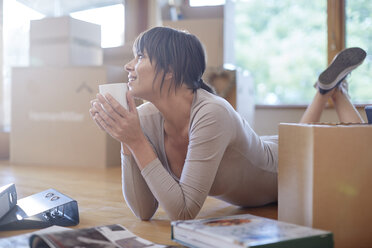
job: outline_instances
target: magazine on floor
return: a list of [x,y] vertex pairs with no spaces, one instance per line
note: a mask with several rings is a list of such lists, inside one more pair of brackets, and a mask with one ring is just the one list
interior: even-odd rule
[[172,246],[159,245],[139,237],[132,233],[122,226],[118,224],[111,225],[101,226],[91,228],[79,229],[73,229],[66,231],[49,233],[32,235],[29,242],[31,248],[74,248],[78,247],[80,248],[84,247],[95,248],[126,248],[130,247],[141,248],[157,248],[170,247]]
[[230,248],[249,247],[259,247],[291,248],[295,247],[308,248],[316,247],[319,248],[329,248],[333,247],[333,235],[331,232],[269,219],[252,215],[247,214],[217,218],[193,220],[181,221],[174,221],[171,223],[172,227],[172,239],[176,242],[191,247],[209,248],[212,247]]
[[29,241],[30,237],[35,234],[49,233],[54,232],[58,232],[68,230],[72,230],[70,229],[65,227],[55,226],[50,226],[52,227],[45,228],[37,231],[19,235],[4,238],[0,238],[0,247],[3,248],[30,248]]
[[73,229],[57,226],[53,226],[33,232],[15,236],[0,239],[0,247],[4,248],[78,248],[128,248],[170,248],[174,246],[168,246],[156,244],[141,238],[132,233],[122,226],[117,224],[111,225],[80,229]]

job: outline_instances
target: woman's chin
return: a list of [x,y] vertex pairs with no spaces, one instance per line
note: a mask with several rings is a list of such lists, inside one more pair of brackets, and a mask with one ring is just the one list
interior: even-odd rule
[[136,89],[135,85],[130,82],[128,84],[128,90],[133,94],[131,95],[135,94],[136,90]]
[[129,84],[128,85],[128,89],[133,97],[138,98],[139,97],[138,94],[138,90],[136,90],[136,87],[134,87]]

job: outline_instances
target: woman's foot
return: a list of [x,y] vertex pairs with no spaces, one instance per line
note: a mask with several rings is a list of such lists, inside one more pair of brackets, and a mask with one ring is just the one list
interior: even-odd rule
[[349,73],[360,65],[364,60],[366,56],[366,52],[362,49],[357,47],[349,48],[344,50],[337,54],[327,69],[320,74],[317,83],[317,85],[321,94],[325,94],[340,84],[346,77]]

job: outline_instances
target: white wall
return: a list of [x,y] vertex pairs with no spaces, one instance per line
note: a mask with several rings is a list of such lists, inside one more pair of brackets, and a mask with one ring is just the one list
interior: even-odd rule
[[[280,107],[256,106],[255,111],[255,115],[253,127],[256,132],[260,135],[271,135],[278,134],[278,125],[283,122],[290,123],[297,123],[300,119],[306,108],[306,106],[292,106]],[[325,109],[321,118],[320,122],[331,122],[335,123],[339,122],[334,107]],[[367,120],[364,110],[364,107],[358,107],[358,110],[365,121]]]

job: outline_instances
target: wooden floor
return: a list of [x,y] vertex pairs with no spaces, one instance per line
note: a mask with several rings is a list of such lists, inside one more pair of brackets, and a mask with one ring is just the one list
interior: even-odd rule
[[[80,220],[80,224],[71,228],[83,228],[101,225],[112,224],[120,224],[126,227],[135,234],[150,241],[161,244],[176,245],[171,240],[170,235],[171,231],[170,222],[164,211],[160,207],[151,221],[142,221],[136,218],[126,204],[122,194],[121,181],[121,169],[118,167],[103,169],[60,167],[49,167],[12,165],[7,161],[0,161],[0,186],[11,183],[15,183],[19,199],[52,188],[78,201]],[[258,208],[239,208],[218,200],[208,197],[197,218],[205,218],[248,213],[265,217],[277,219],[277,205],[274,204]],[[0,238],[16,235],[32,231],[34,230],[24,230],[22,231],[4,231],[0,232]]]

